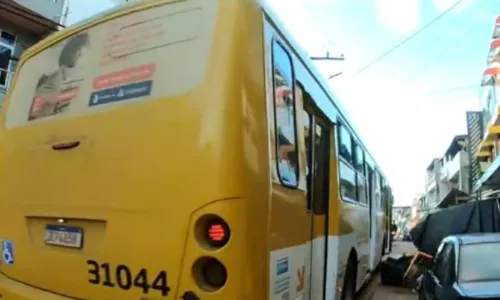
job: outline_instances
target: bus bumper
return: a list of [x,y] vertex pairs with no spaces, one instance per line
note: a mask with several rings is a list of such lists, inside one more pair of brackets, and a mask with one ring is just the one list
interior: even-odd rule
[[0,300],[74,300],[71,298],[69,298],[38,289],[22,283],[13,280],[0,273]]

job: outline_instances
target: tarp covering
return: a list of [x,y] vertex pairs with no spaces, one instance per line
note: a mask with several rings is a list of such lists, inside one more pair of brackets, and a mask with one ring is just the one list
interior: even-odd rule
[[469,233],[479,233],[500,232],[500,202],[496,199],[486,200],[472,202],[440,210],[430,214],[409,231],[415,246],[421,251],[434,256],[442,239],[450,235]]

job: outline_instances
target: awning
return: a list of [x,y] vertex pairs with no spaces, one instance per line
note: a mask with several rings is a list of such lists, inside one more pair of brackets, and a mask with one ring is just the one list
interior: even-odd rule
[[[490,124],[487,128],[486,136],[485,140],[492,141],[494,141],[496,137],[496,136],[500,135],[500,125]],[[498,113],[495,117],[495,123],[497,122],[499,114],[498,116]]]
[[494,145],[494,141],[492,140],[483,140],[480,145],[478,150],[475,154],[476,157],[489,157],[491,152],[490,146],[491,147],[495,146]]
[[24,6],[19,4],[13,0],[0,0],[0,20],[5,20],[22,30],[27,34],[39,37],[43,37],[53,32],[58,30],[64,26],[37,13]]
[[498,135],[500,135],[500,125],[493,125],[498,122],[497,121],[499,115],[497,111],[495,118],[495,119],[493,124],[489,124],[487,128],[486,129],[485,136],[480,145],[476,153],[475,154],[476,157],[489,157],[490,155],[491,149],[489,148],[493,147]]

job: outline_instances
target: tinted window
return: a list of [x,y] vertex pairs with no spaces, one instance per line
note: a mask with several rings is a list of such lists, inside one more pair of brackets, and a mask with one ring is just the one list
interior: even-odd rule
[[16,40],[16,36],[5,31],[0,31],[0,43],[3,44],[12,46],[14,45]]
[[375,186],[375,201],[374,206],[378,208],[378,210],[382,210],[381,207],[381,201],[382,203],[381,196],[382,198],[381,191],[381,184],[380,175],[378,171],[375,171],[375,180],[374,178]]
[[356,169],[360,172],[364,174],[364,160],[365,162],[364,156],[364,152],[363,150],[359,145],[355,144],[355,160],[354,165]]
[[365,205],[368,201],[367,196],[367,188],[365,178],[362,174],[358,173],[357,176],[357,198],[360,203],[364,203]]
[[382,211],[384,211],[386,210],[387,192],[387,188],[384,180],[380,177],[381,191],[381,200],[379,204]]
[[339,152],[340,156],[350,163],[354,162],[353,161],[352,144],[352,140],[351,136],[349,132],[345,126],[341,124],[339,124]]
[[447,272],[447,268],[449,260],[449,258],[452,246],[449,244],[445,244],[434,267],[435,269],[435,276],[439,279],[440,283],[444,283],[444,280]]
[[356,187],[356,173],[349,165],[342,161],[339,161],[339,166],[340,182],[342,198],[345,200],[351,200],[356,201],[357,188]]
[[276,129],[276,136],[278,164],[278,170],[281,181],[284,185],[296,187],[298,183],[298,161],[296,139],[296,131],[295,108],[293,86],[293,75],[292,62],[290,56],[280,43],[274,42],[273,46],[274,82]]
[[453,244],[452,243],[450,253],[447,266],[447,274],[446,282],[449,284],[454,284],[452,283],[456,282],[456,265],[455,248]]
[[0,86],[3,86],[7,85],[9,72],[13,71],[10,70],[11,58],[13,54],[15,42],[17,37],[5,31],[0,30]]

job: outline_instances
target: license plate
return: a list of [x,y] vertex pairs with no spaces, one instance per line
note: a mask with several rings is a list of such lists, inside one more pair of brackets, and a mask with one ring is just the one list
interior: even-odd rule
[[74,248],[82,248],[83,236],[83,229],[78,227],[73,227],[57,225],[47,225],[45,232],[45,243],[47,244],[65,247]]

